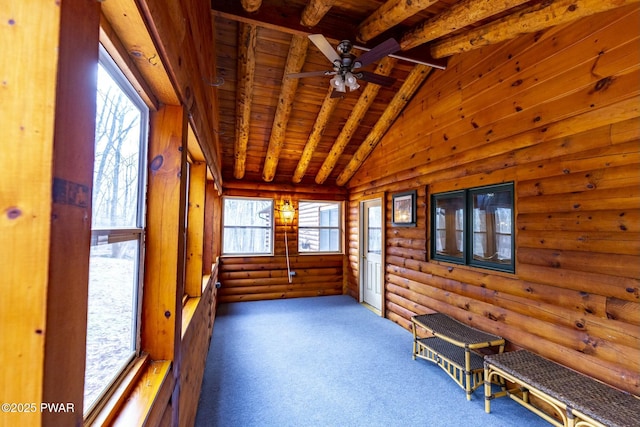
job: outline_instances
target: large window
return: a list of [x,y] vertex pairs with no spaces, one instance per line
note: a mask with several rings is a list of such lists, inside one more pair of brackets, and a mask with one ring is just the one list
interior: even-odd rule
[[436,259],[486,268],[514,272],[514,207],[513,184],[499,185],[432,195],[432,258]]
[[138,304],[140,297],[142,279],[144,198],[148,110],[133,88],[102,49],[98,69],[94,177],[92,199],[92,235],[89,270],[89,287],[84,402],[85,413],[91,410],[100,397],[119,376],[135,356],[138,350]]
[[341,202],[299,201],[298,242],[298,249],[300,253],[321,252],[334,252],[338,253],[342,251],[341,222]]
[[223,226],[223,255],[245,254],[262,255],[271,255],[273,251],[273,200],[269,199],[224,197]]

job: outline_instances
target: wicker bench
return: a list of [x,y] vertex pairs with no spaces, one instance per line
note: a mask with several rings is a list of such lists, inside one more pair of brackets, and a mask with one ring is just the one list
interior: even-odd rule
[[[485,356],[484,362],[485,370],[485,412],[490,413],[490,403],[493,398],[506,395],[536,413],[555,426],[584,427],[590,426],[605,427],[636,427],[640,421],[640,399],[630,394],[620,391],[556,363],[525,350],[517,351]],[[529,393],[550,405],[561,419],[561,422],[530,404]],[[514,384],[514,388],[508,389],[503,385],[501,392],[493,393],[492,382],[505,384],[504,380]]]
[[[483,383],[482,379],[484,371],[482,355],[477,354],[474,350],[496,347],[502,352],[506,341],[501,337],[487,333],[468,326],[442,313],[412,316],[413,348],[413,359],[420,358],[430,361],[441,367],[459,386],[465,390],[469,401],[473,392]],[[418,327],[432,333],[431,337],[421,338],[418,333]]]

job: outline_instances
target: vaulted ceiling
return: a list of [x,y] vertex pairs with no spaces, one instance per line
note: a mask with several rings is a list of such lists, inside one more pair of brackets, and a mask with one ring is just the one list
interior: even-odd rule
[[[238,180],[284,184],[304,184],[345,185],[393,123],[415,92],[432,73],[445,72],[448,58],[459,53],[504,41],[638,1],[628,0],[387,0],[212,0],[212,14],[215,27],[218,80],[210,83],[218,87],[219,127],[216,131],[221,143],[223,180],[227,182]],[[396,82],[387,87],[359,80],[360,88],[332,98],[330,76],[292,78],[286,76],[292,73],[332,70],[332,64],[307,36],[322,33],[335,49],[341,40],[352,40],[356,58],[392,37],[399,43],[400,50],[367,66],[362,70],[390,76]]]

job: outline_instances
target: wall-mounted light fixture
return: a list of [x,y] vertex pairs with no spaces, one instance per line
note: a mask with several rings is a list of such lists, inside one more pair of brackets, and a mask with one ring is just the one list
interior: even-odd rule
[[295,214],[295,209],[291,205],[289,200],[285,200],[281,209],[280,210],[282,218],[282,220],[285,225],[289,225],[293,223],[293,221]]
[[[295,209],[291,204],[289,200],[284,200],[282,207],[280,208],[280,212],[282,219],[282,221],[285,226],[286,227],[292,224],[294,219],[295,213]],[[289,256],[288,239],[287,234],[287,230],[285,227],[284,239],[285,237],[285,249],[287,268],[288,278],[288,282],[292,284],[292,277],[296,273],[291,271]]]

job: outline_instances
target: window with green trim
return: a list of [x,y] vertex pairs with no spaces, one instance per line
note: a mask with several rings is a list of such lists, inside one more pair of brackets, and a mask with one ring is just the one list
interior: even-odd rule
[[515,246],[514,225],[514,190],[513,183],[475,188],[432,195],[431,212],[432,222],[432,259],[503,271],[514,272],[515,268],[514,259]]

